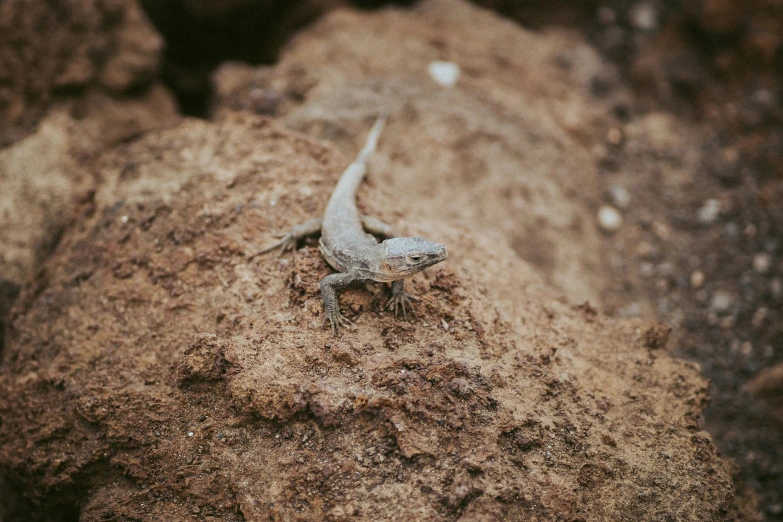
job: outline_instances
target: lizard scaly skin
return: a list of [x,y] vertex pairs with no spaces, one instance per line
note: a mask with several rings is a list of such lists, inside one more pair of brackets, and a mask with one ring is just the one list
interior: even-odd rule
[[[419,300],[404,291],[404,278],[423,270],[446,259],[448,254],[444,246],[419,237],[393,237],[391,227],[373,218],[359,214],[355,202],[356,192],[366,173],[368,159],[373,154],[385,122],[385,116],[380,116],[371,130],[364,146],[356,158],[342,174],[328,202],[323,218],[317,218],[295,227],[278,242],[256,253],[264,253],[279,247],[282,253],[293,248],[300,239],[320,232],[319,250],[324,258],[337,272],[324,277],[320,282],[325,318],[331,323],[332,333],[336,335],[340,327],[349,325],[350,321],[341,314],[339,308],[338,292],[355,283],[366,282],[390,282],[392,286],[392,296],[387,304],[387,308],[393,309],[396,315],[401,310],[406,317],[406,305],[413,311],[411,300]],[[372,234],[388,237],[379,244]]]

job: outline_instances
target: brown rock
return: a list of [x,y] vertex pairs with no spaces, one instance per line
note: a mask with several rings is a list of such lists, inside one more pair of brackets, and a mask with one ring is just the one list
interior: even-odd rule
[[[86,165],[106,177],[94,198],[95,207],[65,233],[37,288],[24,290],[0,367],[0,464],[32,496],[46,501],[51,491],[82,506],[81,521],[123,518],[184,521],[196,513],[221,519],[384,520],[623,519],[725,520],[734,508],[732,483],[708,436],[692,425],[706,401],[706,384],[693,365],[662,354],[650,362],[641,324],[617,321],[563,305],[511,250],[449,223],[421,218],[409,227],[440,239],[456,254],[443,267],[414,276],[412,287],[422,298],[416,321],[400,321],[379,309],[386,291],[376,286],[344,292],[343,304],[358,327],[342,336],[356,364],[332,357],[329,332],[321,327],[317,280],[330,271],[314,248],[304,248],[285,258],[245,256],[268,236],[320,211],[347,159],[343,154],[256,117],[238,115],[215,124],[188,120],[174,129],[153,132]],[[401,163],[411,162],[414,152],[390,141],[383,148]],[[346,132],[354,150],[362,142],[369,118]],[[361,204],[389,202],[371,185],[362,191]],[[117,264],[134,268],[115,274]]]
[[[512,247],[519,256],[539,268],[572,302],[597,301],[601,286],[600,238],[590,208],[575,195],[597,192],[597,174],[589,140],[609,112],[613,97],[598,101],[590,95],[591,80],[609,69],[595,52],[572,33],[556,30],[537,35],[467,3],[428,1],[410,11],[387,10],[370,15],[345,10],[333,12],[294,40],[274,68],[258,68],[229,64],[215,73],[216,115],[229,110],[253,110],[260,113],[279,115],[288,127],[339,143],[345,131],[338,123],[371,117],[383,108],[391,113],[371,178],[389,190],[401,227],[409,227],[425,215]],[[435,60],[455,63],[461,72],[454,88],[445,87],[434,81],[427,69]],[[408,161],[389,155],[392,150],[404,150]],[[447,202],[442,206],[431,206],[432,198]],[[351,122],[353,133],[365,127]]]
[[[96,181],[94,174],[78,163],[105,147],[131,138],[151,129],[171,124],[176,121],[177,115],[175,104],[167,90],[160,86],[155,86],[135,97],[118,99],[94,89],[78,100],[63,102],[42,122],[36,132],[0,152],[0,349],[9,312],[22,286],[32,281],[49,253],[54,249],[63,231],[72,220],[75,209],[80,206],[91,207],[90,195]],[[78,122],[67,115],[66,111],[79,117]]]
[[162,44],[160,37],[143,15],[135,0],[59,0],[51,2],[40,0],[10,0],[0,4],[0,146],[6,145],[33,131],[37,122],[42,119],[55,99],[69,98],[99,83],[115,91],[148,85],[154,79]]

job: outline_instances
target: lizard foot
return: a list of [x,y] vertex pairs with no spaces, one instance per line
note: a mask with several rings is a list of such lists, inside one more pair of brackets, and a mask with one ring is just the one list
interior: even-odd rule
[[256,256],[266,253],[280,247],[278,257],[282,256],[286,252],[293,249],[296,245],[297,240],[293,232],[289,232],[282,237],[279,241],[254,253],[250,257],[251,259]]
[[340,327],[349,328],[353,326],[353,322],[341,314],[338,309],[330,312],[325,313],[324,326],[328,320],[330,323],[333,337],[338,335]]
[[407,319],[406,305],[415,317],[415,310],[411,301],[419,301],[418,297],[402,292],[393,294],[386,305],[386,308],[394,311],[395,317],[397,317],[400,310],[402,310],[403,318]]

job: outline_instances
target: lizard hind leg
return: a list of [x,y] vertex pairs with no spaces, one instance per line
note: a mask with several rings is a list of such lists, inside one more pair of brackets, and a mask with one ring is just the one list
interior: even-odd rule
[[258,255],[266,253],[277,248],[281,248],[277,256],[280,256],[287,251],[293,249],[299,241],[309,236],[315,235],[320,232],[323,220],[319,217],[293,227],[291,231],[286,234],[278,241],[250,255],[249,260]]
[[373,235],[388,238],[394,237],[394,232],[391,226],[372,216],[362,215],[361,217],[363,229]]

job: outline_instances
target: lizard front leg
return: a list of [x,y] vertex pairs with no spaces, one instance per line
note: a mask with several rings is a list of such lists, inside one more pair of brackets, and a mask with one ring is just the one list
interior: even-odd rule
[[403,318],[407,320],[406,305],[415,316],[415,310],[411,301],[419,301],[418,297],[408,294],[404,290],[404,279],[400,279],[392,282],[392,296],[387,303],[386,308],[394,310],[396,318],[400,309],[402,310]]
[[279,256],[295,247],[298,241],[308,236],[314,235],[320,232],[323,219],[319,217],[293,227],[291,231],[286,234],[277,242],[256,252],[249,256],[249,260],[258,255],[263,254],[280,247]]
[[352,284],[360,280],[355,274],[349,273],[333,273],[320,280],[320,287],[323,303],[325,317],[324,324],[327,320],[331,323],[332,334],[336,336],[341,326],[346,327],[353,323],[340,313],[339,306],[338,293]]

